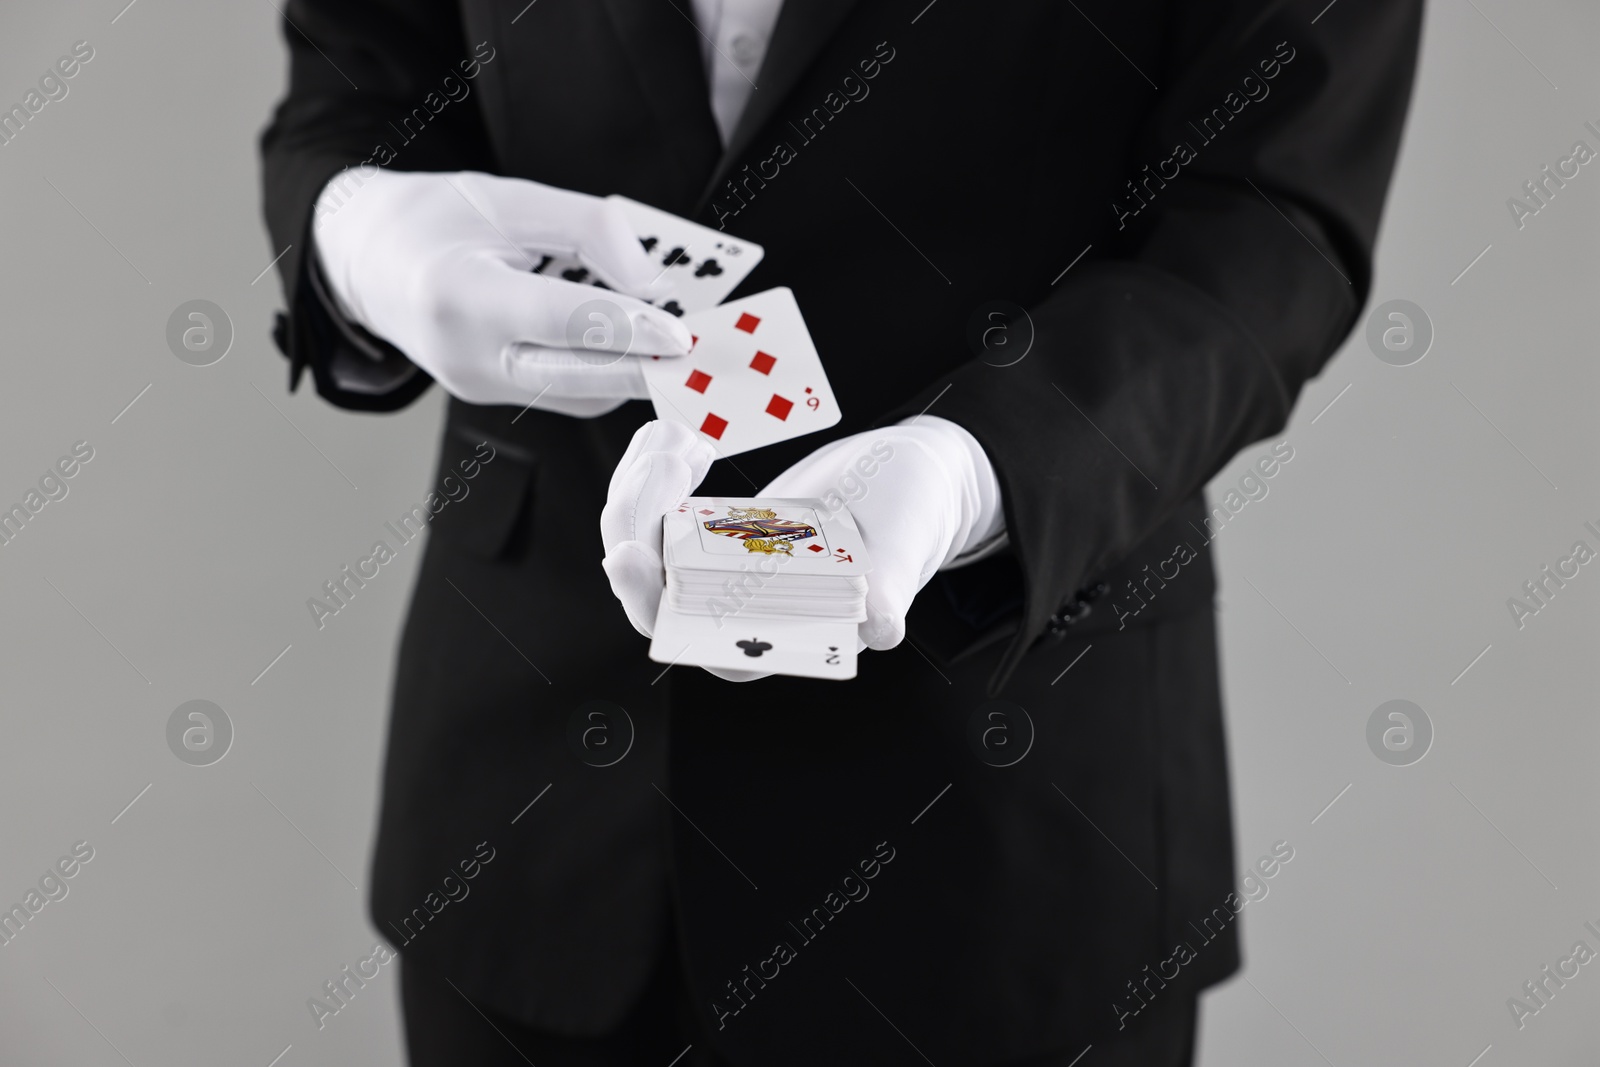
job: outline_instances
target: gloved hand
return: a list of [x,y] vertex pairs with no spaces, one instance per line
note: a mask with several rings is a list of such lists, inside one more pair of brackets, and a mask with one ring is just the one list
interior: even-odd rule
[[971,561],[999,544],[1004,522],[997,476],[978,442],[962,426],[925,414],[907,423],[857,434],[825,445],[784,472],[756,495],[764,497],[819,497],[831,508],[847,508],[859,529],[873,568],[867,576],[867,620],[858,627],[860,646],[877,650],[892,649],[906,637],[905,618],[917,593],[940,570]]
[[[716,455],[709,441],[681,425],[657,420],[644,423],[635,433],[610,482],[607,501],[602,510],[600,522],[605,554],[602,565],[631,624],[644,636],[651,636],[666,582],[662,555],[664,515],[701,483]],[[764,677],[764,673],[715,668],[704,668],[729,681],[746,681]]]
[[[581,417],[601,415],[630,399],[648,399],[639,357],[686,355],[692,335],[675,317],[634,298],[659,296],[667,285],[616,206],[603,199],[524,180],[473,173],[394,172],[369,167],[357,177],[334,178],[322,192],[313,225],[317,255],[341,313],[398,348],[453,395],[471,403],[528,405]],[[544,253],[576,258],[596,273],[611,291],[531,273]],[[611,306],[577,315],[582,304],[600,300]]]
[[[859,648],[889,649],[905,637],[905,617],[916,594],[938,570],[967,562],[999,543],[1004,528],[998,480],[981,447],[964,428],[926,414],[908,424],[860,433],[823,446],[765,487],[757,497],[820,497],[826,510],[850,509],[873,565],[867,577],[867,620],[858,627]],[[636,433],[612,479],[601,519],[605,572],[630,621],[642,634],[650,635],[664,589],[661,549],[664,515],[700,483],[715,456],[709,442],[678,424],[647,422]],[[739,681],[763,677],[762,673],[714,670],[717,675]]]

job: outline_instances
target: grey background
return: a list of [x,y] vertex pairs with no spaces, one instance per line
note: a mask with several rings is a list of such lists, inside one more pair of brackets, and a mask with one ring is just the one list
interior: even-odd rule
[[[0,155],[5,387],[0,393],[0,504],[18,500],[53,461],[86,438],[96,456],[0,555],[0,903],[15,903],[76,840],[90,841],[96,856],[0,955],[0,1059],[7,1063],[333,1065],[401,1062],[392,966],[319,1031],[305,1003],[329,977],[373,951],[362,903],[392,655],[418,549],[412,544],[319,633],[303,603],[428,489],[441,394],[393,417],[356,416],[284,390],[284,365],[266,335],[279,290],[259,213],[255,138],[283,84],[284,59],[271,2],[78,1],[7,7],[0,24],[0,103],[12,104],[73,41],[88,39],[97,55]],[[1408,368],[1380,363],[1358,334],[1305,396],[1285,435],[1296,454],[1220,535],[1220,603],[1241,869],[1284,839],[1296,854],[1245,912],[1246,972],[1205,998],[1202,1064],[1588,1064],[1600,1051],[1600,964],[1590,965],[1519,1032],[1505,1001],[1600,923],[1600,864],[1595,857],[1595,644],[1600,565],[1590,566],[1519,632],[1504,602],[1600,520],[1594,458],[1597,162],[1518,231],[1504,200],[1600,124],[1600,10],[1582,0],[1443,0],[1431,7],[1418,88],[1383,234],[1373,303],[1406,298],[1425,308],[1437,333],[1428,357]],[[168,314],[192,298],[223,306],[237,335],[226,359],[197,369],[165,347]],[[1387,766],[1366,747],[1370,713],[1392,698],[1416,702],[1433,722],[1433,750],[1413,766]],[[181,763],[166,746],[168,716],[194,698],[217,702],[235,728],[231,752],[210,767]],[[1270,443],[1250,448],[1212,487],[1224,491]]]

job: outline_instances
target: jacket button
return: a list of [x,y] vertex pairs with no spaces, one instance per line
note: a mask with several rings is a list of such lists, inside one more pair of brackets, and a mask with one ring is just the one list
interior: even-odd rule
[[734,60],[739,66],[747,68],[753,66],[762,53],[761,43],[756,37],[747,33],[737,33],[730,40],[730,51]]
[[1069,628],[1092,612],[1092,603],[1107,591],[1109,587],[1102,581],[1079,589],[1072,599],[1068,601],[1047,620],[1047,631],[1057,638],[1063,637]]
[[1049,618],[1047,628],[1055,637],[1062,637],[1072,625],[1088,615],[1092,610],[1092,604],[1075,597]]

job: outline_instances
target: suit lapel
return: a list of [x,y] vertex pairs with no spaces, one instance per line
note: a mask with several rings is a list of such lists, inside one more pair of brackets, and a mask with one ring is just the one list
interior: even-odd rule
[[602,0],[604,8],[652,113],[665,133],[673,154],[682,161],[685,180],[683,209],[720,154],[720,138],[710,106],[708,85],[700,50],[701,38],[691,18],[688,0]]
[[823,48],[859,0],[785,0],[749,101],[696,207],[696,214],[702,211],[739,158],[749,149],[759,133],[774,117]]

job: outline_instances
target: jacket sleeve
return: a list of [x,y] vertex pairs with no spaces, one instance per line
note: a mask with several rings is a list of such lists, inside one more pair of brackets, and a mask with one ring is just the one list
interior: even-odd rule
[[413,401],[431,380],[395,348],[344,318],[321,282],[312,243],[311,221],[314,204],[332,177],[352,167],[339,186],[345,196],[359,196],[362,165],[414,171],[489,170],[492,155],[476,97],[476,76],[493,56],[492,46],[467,42],[458,5],[438,0],[287,0],[282,25],[290,59],[288,91],[261,137],[264,212],[275,250],[285,251],[277,263],[289,311],[277,319],[273,338],[289,361],[291,391],[309,366],[319,393],[335,405],[362,410],[393,410]]
[[1159,92],[1126,165],[1132,182],[1110,210],[1114,236],[1028,309],[1034,340],[1029,355],[1008,368],[966,362],[906,404],[902,414],[927,408],[969,429],[990,456],[1002,484],[1007,527],[1025,578],[1021,625],[991,685],[998,688],[1049,623],[1088,581],[1123,558],[1248,444],[1281,430],[1304,384],[1322,368],[1352,327],[1368,293],[1374,240],[1411,89],[1421,18],[1421,0],[1343,0],[1309,23],[1309,5],[1222,0],[1172,5]]

